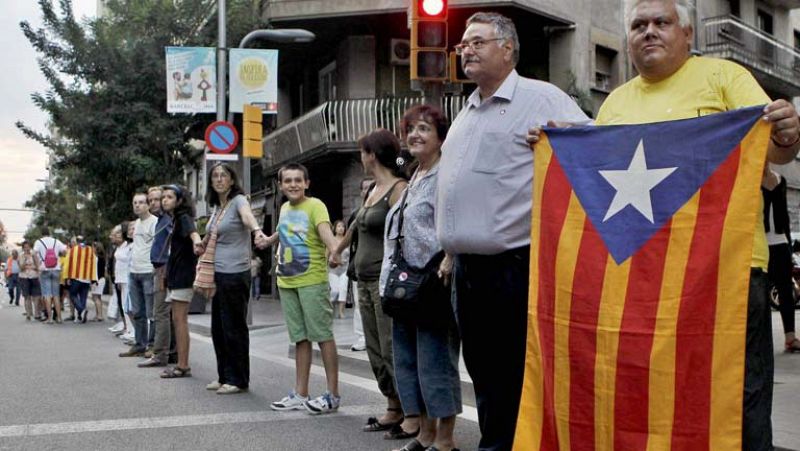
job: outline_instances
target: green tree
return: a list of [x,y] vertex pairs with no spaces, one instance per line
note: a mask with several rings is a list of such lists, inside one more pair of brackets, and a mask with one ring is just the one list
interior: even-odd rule
[[[181,179],[183,166],[196,164],[192,151],[186,144],[188,130],[202,130],[214,115],[170,115],[166,113],[165,46],[214,46],[216,39],[215,2],[207,0],[108,0],[108,15],[81,23],[73,16],[71,0],[38,0],[44,21],[42,28],[35,29],[27,22],[21,22],[21,29],[39,55],[39,65],[50,86],[46,91],[32,94],[33,103],[48,114],[51,125],[49,132],[40,131],[18,121],[17,126],[26,136],[39,142],[51,151],[53,162],[51,169],[59,179],[59,191],[37,193],[28,204],[46,212],[37,227],[46,221],[71,233],[81,233],[81,227],[96,230],[130,217],[130,197],[139,188]],[[233,42],[258,25],[260,0],[228,0],[229,39]],[[86,215],[71,215],[67,212],[75,203],[69,196],[82,196],[91,200],[86,206],[96,218],[95,224],[85,224]],[[69,222],[63,227],[58,221]]]

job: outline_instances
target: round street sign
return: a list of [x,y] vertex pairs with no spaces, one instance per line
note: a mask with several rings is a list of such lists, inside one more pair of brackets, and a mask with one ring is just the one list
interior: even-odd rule
[[239,143],[239,136],[238,132],[234,126],[228,122],[224,121],[217,121],[209,125],[205,133],[205,141],[210,149],[215,153],[225,154],[233,151]]

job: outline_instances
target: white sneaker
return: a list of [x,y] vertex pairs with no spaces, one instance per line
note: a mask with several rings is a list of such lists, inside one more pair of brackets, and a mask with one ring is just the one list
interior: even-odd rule
[[300,410],[304,408],[304,403],[308,401],[308,397],[299,396],[293,389],[288,395],[279,401],[271,403],[270,408],[274,410],[280,411],[295,410]]
[[119,335],[119,338],[124,341],[127,340],[135,340],[135,335],[132,333],[128,332],[121,335]]
[[364,337],[359,337],[359,338],[351,347],[351,351],[362,351],[366,350],[366,346]]
[[121,322],[119,322],[113,326],[108,328],[109,332],[113,333],[121,331],[125,328],[124,323],[120,321]]
[[331,393],[326,391],[326,392],[314,399],[305,402],[304,406],[310,415],[315,415],[331,413],[337,411],[340,405],[340,397],[333,396]]
[[206,390],[216,391],[220,389],[222,385],[218,380],[215,380],[206,385]]

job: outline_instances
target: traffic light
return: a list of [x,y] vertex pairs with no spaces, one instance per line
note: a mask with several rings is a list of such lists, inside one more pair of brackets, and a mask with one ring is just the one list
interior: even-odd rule
[[411,9],[411,51],[410,76],[412,80],[435,81],[446,81],[449,76],[448,72],[447,31],[447,0],[412,0]]
[[243,156],[246,158],[263,158],[263,152],[262,137],[263,131],[262,123],[263,117],[263,113],[261,108],[250,105],[244,105],[243,112]]

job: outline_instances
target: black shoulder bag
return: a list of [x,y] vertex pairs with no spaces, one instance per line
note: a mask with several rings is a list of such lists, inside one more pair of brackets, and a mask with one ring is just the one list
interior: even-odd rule
[[[398,237],[395,244],[392,260],[381,303],[383,311],[386,315],[398,320],[432,324],[442,322],[446,319],[437,314],[437,306],[443,299],[447,299],[447,290],[439,279],[437,273],[438,268],[444,257],[444,251],[437,252],[422,269],[411,265],[405,260],[402,250],[403,234],[402,229],[405,204],[409,189],[407,188],[401,200],[398,215]],[[392,229],[391,221],[388,230]],[[449,311],[449,301],[447,305]]]

